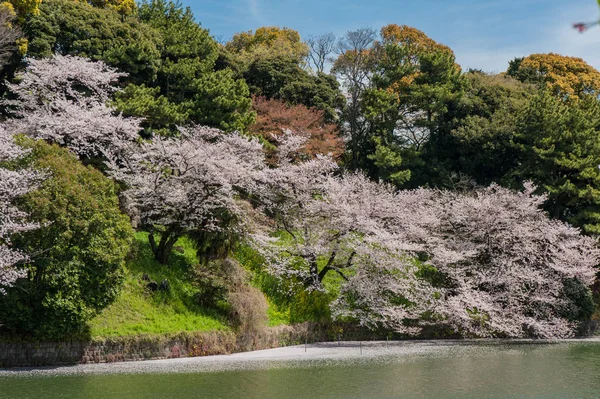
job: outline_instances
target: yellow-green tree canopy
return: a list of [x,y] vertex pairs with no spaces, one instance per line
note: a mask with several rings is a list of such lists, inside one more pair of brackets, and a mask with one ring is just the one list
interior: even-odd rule
[[76,1],[88,3],[96,7],[101,8],[108,8],[116,10],[119,13],[123,15],[128,15],[132,14],[136,11],[137,7],[135,0],[76,0]]
[[43,0],[5,0],[7,1],[0,2],[0,6],[7,8],[16,15],[19,21],[23,21],[26,16],[30,14],[35,14],[39,13],[39,7]]
[[552,93],[564,99],[577,100],[583,95],[587,94],[598,95],[600,92],[600,72],[588,64],[581,58],[565,56],[553,53],[546,54],[533,54],[524,58],[517,58],[511,62],[507,74],[515,77],[524,82],[545,84]]
[[436,51],[442,51],[453,54],[453,51],[447,46],[438,43],[429,37],[423,32],[413,27],[404,25],[390,24],[383,27],[380,32],[383,44],[398,44],[408,49],[412,53],[418,53]]
[[276,27],[260,27],[255,32],[251,31],[236,33],[230,41],[224,46],[227,50],[244,58],[253,59],[263,56],[275,57],[278,56],[287,56],[298,59],[303,59],[308,53],[308,46],[302,42],[299,33],[293,29]]

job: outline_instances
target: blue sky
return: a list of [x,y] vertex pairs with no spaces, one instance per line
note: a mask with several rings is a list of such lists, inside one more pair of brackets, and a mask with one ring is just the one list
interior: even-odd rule
[[183,4],[192,7],[197,20],[215,36],[221,40],[227,40],[236,32],[255,29],[261,26],[285,26],[298,30],[302,36],[331,32],[340,35],[349,30],[365,27],[379,28],[390,23],[410,25],[422,30],[437,41],[450,46],[456,53],[458,62],[463,66],[499,72],[506,69],[508,61],[515,57],[541,52],[552,52],[584,58],[588,62],[600,70],[600,27],[593,29],[582,35],[572,29],[571,24],[575,22],[598,20],[600,13],[596,0],[370,0],[366,1],[348,0],[182,0]]

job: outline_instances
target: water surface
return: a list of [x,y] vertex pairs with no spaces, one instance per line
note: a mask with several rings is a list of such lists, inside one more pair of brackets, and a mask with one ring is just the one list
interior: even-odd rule
[[600,398],[600,342],[588,341],[547,344],[533,343],[510,343],[491,341],[478,343],[378,343],[352,344],[339,347],[335,344],[280,349],[230,356],[115,365],[87,366],[29,371],[0,371],[0,399],[16,398],[24,399],[61,398],[67,399],[96,398],[117,399],[158,398],[371,398]]

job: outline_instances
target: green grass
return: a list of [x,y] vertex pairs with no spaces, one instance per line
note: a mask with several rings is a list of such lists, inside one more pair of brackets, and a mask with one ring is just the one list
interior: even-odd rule
[[[185,237],[179,240],[176,246],[183,248],[183,254],[175,251],[171,255],[169,265],[162,265],[155,261],[149,246],[146,233],[137,233],[136,238],[136,250],[133,258],[127,262],[125,283],[117,300],[90,322],[91,333],[93,338],[105,338],[131,336],[141,334],[155,334],[202,331],[228,330],[225,317],[216,310],[201,307],[194,297],[196,291],[192,284],[191,274],[192,266],[198,263],[192,243]],[[143,274],[148,274],[150,279],[159,283],[167,278],[171,289],[167,292],[151,292],[146,288],[147,282],[142,279]]]
[[282,308],[271,301],[267,297],[268,307],[267,311],[268,321],[268,326],[271,327],[279,326],[280,325],[291,324],[290,308]]

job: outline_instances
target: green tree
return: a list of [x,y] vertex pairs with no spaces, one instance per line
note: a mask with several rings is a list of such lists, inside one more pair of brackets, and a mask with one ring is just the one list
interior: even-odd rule
[[548,91],[541,91],[531,102],[521,115],[517,122],[518,136],[514,139],[521,153],[520,165],[515,172],[515,181],[531,180],[549,195],[545,207],[551,216],[568,222],[583,229],[588,234],[600,234],[600,100],[589,95],[574,103],[564,102]]
[[237,55],[240,61],[248,63],[259,58],[279,56],[296,60],[296,62],[300,62],[308,55],[309,51],[307,44],[303,43],[298,32],[292,29],[275,27],[260,27],[255,32],[251,31],[236,33],[230,41],[225,44],[225,48],[231,52]]
[[46,0],[41,4],[39,14],[32,16],[25,25],[24,30],[30,42],[28,55],[34,57],[48,57],[55,53],[63,55],[76,55],[96,61],[101,60],[129,74],[129,82],[143,82],[155,80],[160,64],[160,47],[162,38],[156,31],[134,17],[124,18],[113,10],[96,8],[86,3],[69,0]]
[[510,62],[507,74],[516,78],[523,82],[540,84],[546,86],[553,94],[566,100],[578,100],[581,96],[588,95],[596,95],[600,94],[600,72],[588,64],[581,58],[565,56],[553,53],[547,54],[535,54],[522,58],[517,58]]
[[95,169],[83,166],[76,157],[64,149],[44,143],[27,140],[23,145],[32,150],[27,163],[52,175],[37,190],[27,195],[19,206],[30,214],[33,220],[40,223],[40,228],[15,238],[14,243],[16,247],[33,254],[31,264],[22,266],[27,272],[27,278],[21,280],[0,299],[0,316],[5,328],[15,333],[53,339],[85,333],[85,323],[116,298],[122,282],[124,261],[129,251],[133,233],[127,216],[121,214],[115,184]]
[[0,6],[7,7],[13,12],[15,13],[17,18],[19,22],[23,22],[27,16],[40,14],[39,7],[43,0],[5,0],[0,2]]
[[341,53],[335,61],[332,70],[334,74],[342,83],[347,94],[347,100],[341,111],[340,124],[344,135],[348,144],[346,157],[348,165],[354,170],[359,169],[367,158],[371,144],[369,133],[369,125],[364,116],[363,94],[368,87],[372,60],[372,44],[376,37],[376,32],[368,27],[354,31],[349,31],[340,39],[338,46]]
[[244,130],[253,120],[250,95],[244,82],[235,78],[231,72],[214,71],[219,49],[211,35],[196,22],[190,8],[185,9],[177,2],[162,0],[143,2],[135,15],[120,15],[112,6],[121,2],[91,2],[107,8],[97,8],[88,3],[70,0],[48,0],[42,3],[39,15],[30,18],[25,29],[31,43],[29,56],[46,57],[54,53],[76,55],[96,60],[101,60],[129,74],[122,83],[131,85],[116,99],[115,106],[128,115],[148,118],[144,127],[149,132],[173,134],[175,124],[203,123],[226,130]]
[[427,164],[436,166],[435,172],[438,176],[430,178],[447,187],[452,184],[452,176],[461,175],[471,178],[477,183],[486,186],[494,182],[502,184],[512,184],[510,175],[520,163],[518,147],[513,143],[517,133],[517,121],[520,113],[529,103],[536,91],[534,86],[522,83],[512,78],[502,75],[491,75],[480,72],[474,71],[464,74],[465,82],[464,90],[459,102],[449,112],[447,119],[454,121],[455,127],[444,137],[439,137],[435,145],[428,145],[423,155]]
[[452,121],[448,119],[451,109],[460,97],[463,83],[460,67],[456,64],[453,52],[447,47],[436,43],[422,32],[407,26],[388,25],[381,29],[381,41],[376,43],[371,52],[371,75],[369,88],[363,93],[364,115],[369,124],[372,148],[363,163],[373,177],[384,178],[392,177],[396,184],[404,182],[408,176],[405,169],[412,167],[406,162],[402,162],[402,158],[412,159],[427,146],[436,146],[451,129]]
[[[143,1],[138,12],[141,20],[159,32],[162,39],[159,46],[160,61],[156,80],[145,82],[144,87],[130,88],[115,101],[118,108],[132,115],[147,117],[149,120],[146,129],[165,132],[174,130],[174,123],[200,123],[230,131],[237,130],[245,130],[254,120],[248,88],[242,80],[235,78],[231,71],[215,71],[215,65],[219,54],[217,44],[207,31],[195,22],[193,14],[189,8],[184,8],[177,2],[162,0]],[[156,114],[169,116],[166,120],[157,119]],[[133,93],[144,94],[139,97]]]
[[326,121],[331,122],[337,119],[337,109],[343,106],[344,100],[337,81],[334,76],[321,73],[312,75],[301,67],[293,58],[278,56],[271,58],[263,58],[257,59],[250,64],[247,70],[243,71],[242,75],[248,84],[252,95],[265,97],[269,99],[278,99],[294,105],[300,104],[312,108],[316,108],[324,112]]
[[137,9],[135,0],[79,0],[87,2],[97,7],[104,8],[110,8],[116,10],[119,14],[124,15],[130,15],[134,13]]
[[217,62],[220,68],[228,68],[234,71],[247,82],[252,95],[281,100],[294,105],[302,105],[312,108],[316,108],[323,111],[328,122],[337,121],[337,110],[344,105],[344,98],[340,90],[338,81],[333,76],[320,72],[313,74],[306,70],[305,59],[308,54],[308,46],[300,40],[298,32],[287,28],[269,27],[262,27],[253,32],[244,32],[235,34],[233,38],[221,48],[219,58]]

